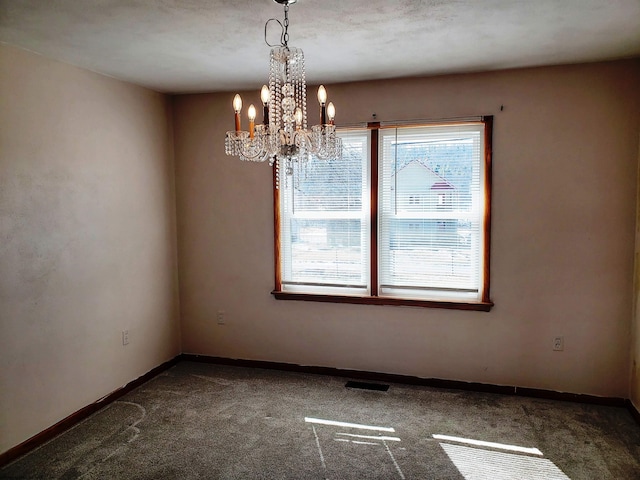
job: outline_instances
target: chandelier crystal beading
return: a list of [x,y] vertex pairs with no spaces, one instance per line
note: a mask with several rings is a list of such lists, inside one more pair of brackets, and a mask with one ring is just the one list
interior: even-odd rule
[[320,123],[307,129],[307,106],[304,56],[301,49],[288,46],[288,5],[295,1],[287,0],[273,0],[284,5],[285,13],[284,27],[278,20],[283,29],[280,46],[272,46],[270,56],[269,84],[262,87],[261,98],[263,105],[263,123],[255,125],[256,111],[253,105],[248,108],[249,130],[244,132],[241,128],[240,113],[243,106],[239,94],[234,97],[233,106],[235,114],[235,131],[227,131],[225,141],[225,151],[227,155],[238,156],[242,161],[268,162],[279,170],[284,169],[285,173],[291,173],[294,162],[306,163],[312,156],[324,160],[339,158],[342,153],[341,139],[337,136],[334,122],[335,118],[335,106],[331,103],[326,103],[327,98],[326,89],[321,85],[318,90],[318,99],[320,106]]

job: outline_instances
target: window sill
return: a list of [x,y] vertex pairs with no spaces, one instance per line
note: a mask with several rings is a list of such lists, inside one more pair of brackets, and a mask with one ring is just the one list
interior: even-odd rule
[[464,310],[489,312],[493,306],[493,302],[464,302],[442,301],[426,300],[406,299],[387,297],[355,296],[337,295],[327,295],[285,292],[275,290],[271,292],[274,297],[279,300],[308,301],[332,303],[402,306]]

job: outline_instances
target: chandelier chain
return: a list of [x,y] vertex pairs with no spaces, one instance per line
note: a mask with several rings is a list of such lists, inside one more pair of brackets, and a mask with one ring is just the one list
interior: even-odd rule
[[289,38],[288,29],[289,24],[289,20],[288,16],[289,6],[287,2],[284,7],[284,12],[285,16],[284,23],[284,32],[283,39],[284,41],[282,46],[287,47]]
[[264,32],[264,36],[265,42],[269,47],[273,47],[277,46],[269,42],[267,33],[269,24],[271,22],[275,22],[279,24],[281,28],[280,41],[280,46],[285,48],[288,46],[289,36],[288,31],[289,21],[288,14],[289,8],[289,4],[285,2],[284,8],[285,17],[283,22],[275,18],[271,18],[265,23]]

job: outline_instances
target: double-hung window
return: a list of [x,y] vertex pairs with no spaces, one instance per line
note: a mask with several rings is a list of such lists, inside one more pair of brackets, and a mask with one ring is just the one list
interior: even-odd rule
[[491,116],[473,121],[415,126],[392,126],[373,124],[365,128],[339,131],[343,144],[343,158],[328,161],[314,160],[305,165],[293,164],[293,171],[280,171],[279,188],[275,190],[276,225],[276,283],[274,294],[276,298],[358,303],[428,306],[488,310],[492,304],[489,297],[491,168]]

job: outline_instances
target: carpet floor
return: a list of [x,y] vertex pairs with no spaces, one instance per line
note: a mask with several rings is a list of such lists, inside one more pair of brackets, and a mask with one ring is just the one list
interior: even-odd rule
[[345,387],[346,378],[214,365],[183,361],[91,416],[49,442],[1,469],[1,479],[445,479],[640,480],[640,428],[626,409],[620,408],[502,395],[394,384],[386,391]]

